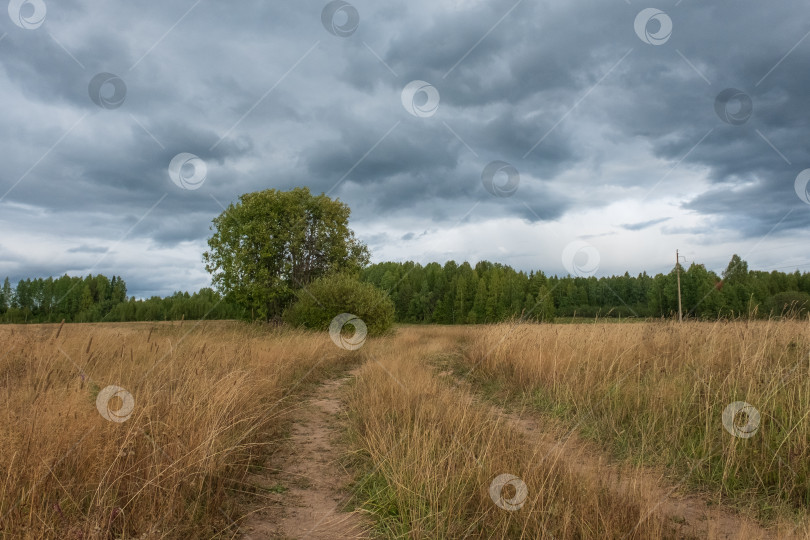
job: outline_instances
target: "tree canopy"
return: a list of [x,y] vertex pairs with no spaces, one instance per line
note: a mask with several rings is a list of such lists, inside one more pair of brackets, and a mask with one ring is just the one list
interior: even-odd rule
[[295,291],[317,278],[336,271],[356,272],[368,264],[369,256],[366,246],[358,241],[348,225],[350,210],[348,206],[323,194],[315,196],[306,188],[296,188],[289,191],[271,189],[242,195],[236,204],[232,204],[212,221],[213,235],[208,239],[209,250],[203,254],[203,259],[217,289],[230,300],[246,309],[253,318],[268,319],[278,317],[294,298]]

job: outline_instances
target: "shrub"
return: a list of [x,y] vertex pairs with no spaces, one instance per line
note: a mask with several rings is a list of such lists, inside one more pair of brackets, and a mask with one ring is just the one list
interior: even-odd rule
[[350,275],[344,274],[334,274],[317,279],[305,288],[296,293],[297,301],[284,312],[283,318],[287,324],[319,330],[327,330],[333,318],[342,313],[350,313],[360,318],[366,325],[370,336],[384,334],[394,322],[394,306],[387,293],[369,283],[362,283]]

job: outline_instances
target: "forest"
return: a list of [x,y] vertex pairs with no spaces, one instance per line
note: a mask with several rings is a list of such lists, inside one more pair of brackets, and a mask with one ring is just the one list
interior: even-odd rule
[[120,276],[107,277],[100,275],[81,277],[64,276],[56,278],[21,279],[14,288],[6,277],[0,290],[0,322],[10,323],[75,322],[155,321],[189,319],[232,319],[241,317],[243,311],[227,302],[214,290],[206,287],[195,293],[178,292],[164,298],[156,296],[146,299],[128,298],[126,283]]
[[[546,276],[543,272],[522,272],[501,264],[482,261],[473,266],[450,261],[443,265],[388,262],[372,265],[363,270],[362,278],[388,291],[395,305],[397,320],[401,322],[454,324],[493,323],[519,317],[531,320],[550,321],[556,318],[588,317],[656,318],[678,316],[677,274],[674,266],[670,273],[651,276],[646,273],[605,277]],[[732,318],[741,316],[764,317],[790,312],[804,316],[810,306],[810,273],[750,271],[746,262],[734,254],[722,276],[707,270],[703,264],[692,263],[687,269],[680,268],[681,298],[684,317],[703,319]]]
[[[502,264],[482,261],[474,265],[449,261],[445,265],[387,262],[368,265],[359,272],[359,279],[387,291],[394,304],[396,321],[407,323],[467,324],[500,322],[518,317],[534,321],[551,321],[574,317],[655,318],[678,316],[677,269],[667,273],[597,277],[547,276],[541,271],[522,272]],[[20,280],[14,287],[6,277],[0,290],[0,322],[11,323],[59,322],[146,321],[250,318],[250,314],[210,287],[194,293],[176,292],[169,296],[144,299],[128,298],[126,283],[120,276],[89,275],[85,277],[66,276]],[[696,262],[680,270],[682,310],[685,318],[705,319],[794,315],[805,316],[810,308],[810,273],[749,270],[746,262],[735,254],[720,276]]]

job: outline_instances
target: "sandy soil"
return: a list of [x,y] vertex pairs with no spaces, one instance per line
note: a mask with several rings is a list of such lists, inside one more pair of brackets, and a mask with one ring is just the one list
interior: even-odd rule
[[[246,531],[243,540],[256,540],[272,538],[304,538],[325,539],[370,538],[371,520],[360,512],[343,512],[349,494],[346,488],[353,477],[338,463],[344,451],[339,442],[340,427],[338,420],[343,411],[338,389],[348,380],[344,378],[329,381],[318,387],[296,410],[290,438],[281,453],[272,462],[277,469],[251,479],[251,483],[261,486],[268,492],[264,503],[247,518],[241,528]],[[285,489],[282,493],[272,493]]]

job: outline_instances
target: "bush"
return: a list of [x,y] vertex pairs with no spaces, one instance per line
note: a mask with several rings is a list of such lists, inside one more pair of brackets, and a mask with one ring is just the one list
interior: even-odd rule
[[361,319],[366,325],[370,336],[384,334],[394,322],[394,306],[387,293],[369,283],[362,283],[350,275],[342,274],[334,274],[314,280],[310,285],[296,293],[297,301],[283,313],[283,318],[287,324],[319,330],[327,330],[332,320],[341,313],[350,313]]

